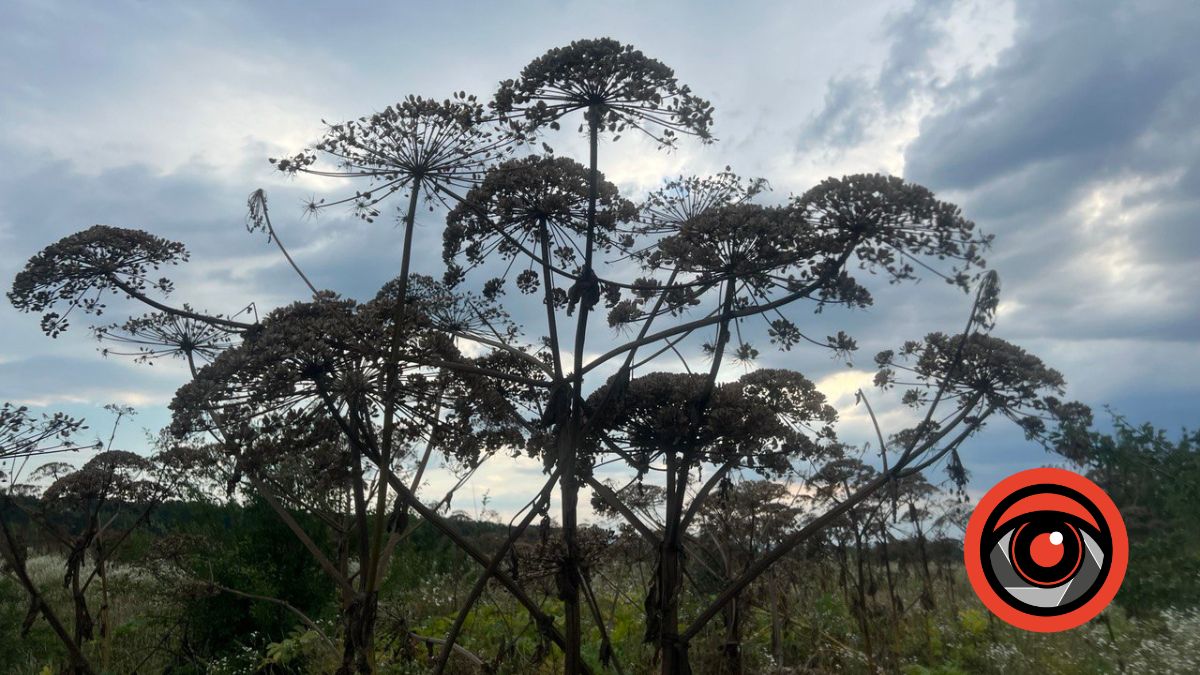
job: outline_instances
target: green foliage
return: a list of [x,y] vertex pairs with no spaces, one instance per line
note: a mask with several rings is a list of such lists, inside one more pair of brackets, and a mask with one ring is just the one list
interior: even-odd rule
[[[871,601],[881,604],[869,623],[883,670],[924,675],[1037,672],[1065,674],[1104,673],[1131,672],[1193,672],[1200,638],[1200,612],[1171,610],[1129,618],[1121,608],[1110,609],[1108,617],[1064,633],[1038,634],[1018,630],[990,617],[972,594],[957,566],[949,578],[938,577],[936,607],[909,606],[897,621],[882,611],[882,593]],[[273,605],[246,601],[223,594],[174,604],[162,601],[176,591],[159,578],[131,573],[114,576],[115,635],[110,672],[131,672],[180,618],[186,620],[191,657],[180,657],[180,640],[174,638],[137,672],[220,673],[331,673],[337,660],[316,634]],[[218,582],[243,590],[283,598],[307,611],[337,643],[337,626],[328,620],[331,597],[315,568],[306,571],[302,552],[264,506],[252,503],[245,508],[170,504],[163,513],[171,531],[204,532],[212,544],[196,567],[211,565]],[[427,673],[428,645],[408,639],[402,630],[433,637],[443,635],[478,570],[427,524],[417,529],[384,585],[383,615],[402,614],[407,622],[380,621],[378,646],[380,673]],[[820,557],[788,560],[803,572],[792,580],[764,585],[751,592],[786,596],[781,665],[811,672],[868,673],[865,646],[852,606],[837,586],[837,569]],[[461,644],[489,661],[504,652],[497,672],[519,674],[561,672],[561,654],[544,650],[510,595],[493,586],[469,619]],[[625,673],[654,673],[652,646],[642,643],[644,611],[636,594],[640,565],[612,553],[593,570],[593,583],[605,612],[615,653]],[[24,639],[18,635],[25,610],[24,597],[10,577],[0,577],[0,672],[32,674],[64,664],[62,649],[41,619]],[[748,605],[742,649],[745,672],[774,672],[768,607],[757,599]],[[698,636],[691,645],[693,672],[718,672],[723,632],[718,620]],[[41,556],[34,566],[37,578],[61,616],[69,616],[68,599],[54,588],[62,560]],[[483,546],[494,545],[504,528],[462,520],[459,529]],[[913,569],[897,569],[904,599],[915,598],[921,589]],[[589,664],[600,673],[596,650],[600,636],[589,620],[584,651]],[[958,559],[959,552],[939,549],[931,554],[938,565]],[[464,660],[452,660],[449,673],[476,673]],[[685,602],[684,614],[698,610],[695,598]],[[546,605],[561,626],[558,606]],[[98,655],[98,644],[90,644],[88,655]]]
[[266,655],[260,663],[257,669],[268,672],[315,672],[336,669],[336,659],[330,659],[334,655],[316,631],[309,629],[295,629],[283,640],[269,644],[266,648]]
[[1128,531],[1130,544],[1129,568],[1116,601],[1135,615],[1171,607],[1184,608],[1200,605],[1200,537],[1196,537],[1196,518],[1200,511],[1200,432],[1183,431],[1175,441],[1149,424],[1134,426],[1117,415],[1112,434],[1093,432],[1088,435],[1086,444],[1076,444],[1072,449],[1077,452],[1082,448],[1082,461],[1093,479],[1106,490],[1122,514]]
[[[196,576],[242,592],[284,600],[314,619],[331,606],[333,589],[302,545],[290,531],[280,525],[276,516],[265,503],[255,500],[243,509],[230,512],[214,512],[194,528],[211,538],[211,545],[204,554],[189,560]],[[199,596],[186,601],[183,612],[191,645],[199,654],[221,655],[238,645],[257,647],[284,639],[297,624],[296,617],[279,605],[216,592]],[[325,547],[328,538],[316,523],[297,514],[318,545]]]
[[4,574],[0,578],[0,672],[9,673],[36,670],[35,664],[41,664],[46,655],[58,652],[58,643],[48,627],[43,623],[33,626],[30,632],[22,639],[20,632],[28,604],[26,597],[15,580]]

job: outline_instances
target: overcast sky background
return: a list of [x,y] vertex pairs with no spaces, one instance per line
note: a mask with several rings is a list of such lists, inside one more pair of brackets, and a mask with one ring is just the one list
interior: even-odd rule
[[[364,300],[397,271],[400,233],[388,217],[368,225],[339,212],[303,220],[302,199],[345,190],[346,185],[280,178],[265,159],[298,150],[319,137],[322,119],[336,121],[374,112],[410,93],[441,97],[461,89],[489,98],[496,84],[548,49],[578,38],[608,36],[633,44],[674,68],[680,80],[714,103],[716,144],[704,148],[686,140],[670,154],[628,138],[602,149],[601,169],[634,199],[672,175],[734,170],[770,180],[778,201],[828,176],[881,170],[931,187],[997,238],[988,263],[1001,274],[1003,293],[997,335],[1022,345],[1066,374],[1069,397],[1174,431],[1197,425],[1200,408],[1200,115],[1200,4],[1192,2],[907,2],[647,3],[643,2],[395,3],[82,3],[6,0],[0,7],[0,274],[6,288],[29,256],[61,237],[96,223],[138,228],[188,244],[193,261],[177,271],[175,301],[226,313],[253,301],[263,311],[306,295],[265,237],[244,231],[244,204],[250,190],[266,187],[280,233],[315,283]],[[18,314],[6,301],[0,308],[0,399],[85,416],[96,434],[106,433],[105,403],[133,404],[141,413],[120,437],[125,448],[147,448],[141,429],[155,430],[167,422],[166,404],[186,375],[180,363],[145,366],[101,356],[81,321],[56,341],[41,335],[36,316]],[[936,280],[899,287],[868,279],[878,304],[868,312],[828,312],[815,330],[846,328],[864,347],[851,368],[822,354],[779,353],[761,340],[762,366],[798,368],[818,382],[842,413],[842,436],[866,441],[864,419],[851,394],[870,382],[873,353],[934,329],[959,330],[970,298]],[[1055,461],[999,420],[963,453],[976,495],[1013,471]],[[486,492],[501,513],[527,500],[539,482],[539,465],[500,458],[476,479],[455,506],[469,510]],[[440,275],[440,218],[427,212],[417,221],[420,270]],[[560,153],[580,156],[580,139],[567,132],[551,140]],[[906,416],[883,400],[884,420],[898,428]]]

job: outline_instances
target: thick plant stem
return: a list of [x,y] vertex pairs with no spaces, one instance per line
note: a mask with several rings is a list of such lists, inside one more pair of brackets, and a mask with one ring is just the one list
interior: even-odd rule
[[[389,468],[384,467],[382,476],[396,492],[403,499],[426,521],[444,534],[461,550],[485,568],[491,561],[478,547],[461,535],[453,525],[431,508],[420,502],[410,488]],[[540,633],[565,650],[566,641],[563,635],[554,625],[554,618],[544,612],[523,588],[501,570],[495,570],[493,575],[529,613],[538,627]],[[352,444],[362,449],[365,456],[373,460],[379,457],[348,423],[327,397],[325,403],[327,410]],[[586,675],[592,672],[585,663],[580,663],[580,671]]]
[[909,517],[916,535],[921,566],[922,600],[926,605],[927,610],[933,609],[934,603],[934,593],[932,577],[930,570],[929,559],[926,544],[926,539],[915,501],[908,501]]
[[[687,641],[680,636],[679,609],[683,584],[683,540],[686,535],[686,527],[694,512],[684,508],[691,466],[687,452],[679,453],[667,451],[667,498],[665,528],[659,555],[658,576],[656,583],[660,627],[658,633],[658,645],[662,655],[661,672],[665,675],[687,675],[691,672]],[[697,412],[697,422],[702,423],[710,402],[729,339],[731,317],[718,323],[718,330],[714,346],[713,358]],[[721,315],[729,317],[735,298],[735,280],[726,281],[722,300]],[[712,484],[711,480],[702,490],[698,498],[702,500]]]
[[96,538],[96,569],[101,587],[101,604],[98,614],[102,644],[101,657],[101,669],[108,672],[111,659],[112,645],[112,632],[110,628],[110,600],[106,564],[106,553],[103,546],[102,533],[98,532]]
[[[387,571],[379,568],[384,549],[388,491],[386,481],[379,481],[376,498],[376,516],[367,546],[365,527],[360,526],[364,540],[360,546],[365,554],[362,561],[365,572],[360,582],[361,592],[354,600],[347,615],[347,660],[352,644],[359,672],[374,672],[374,629],[376,618],[379,580]],[[416,215],[421,186],[420,180],[415,180],[411,188],[407,212],[404,220],[405,228],[396,301],[393,311],[391,333],[385,375],[383,418],[380,446],[379,468],[381,472],[390,465],[394,455],[395,409],[399,386],[400,352],[406,316],[407,293]],[[355,488],[356,506],[361,520],[366,520],[366,504],[360,504],[363,481],[360,466]]]
[[[487,566],[491,560],[473,543],[461,535],[453,524],[417,500],[405,484],[393,473],[388,471],[385,477],[393,489],[403,494],[417,513],[434,527],[447,536],[456,546],[482,566]],[[566,639],[564,635],[553,626],[554,618],[544,612],[522,587],[500,569],[493,571],[493,577],[510,592],[517,601],[525,607],[543,635],[565,650]],[[586,674],[592,672],[585,663],[581,663],[579,672]]]
[[776,590],[770,594],[771,643],[770,652],[774,659],[776,667],[782,670],[784,666],[783,645],[783,619],[784,613],[783,598],[787,595],[780,590],[779,581],[773,569],[771,587]]
[[[358,595],[345,571],[349,553],[347,549],[340,550],[340,565],[336,565],[331,561],[275,495],[273,490],[253,472],[249,472],[247,477],[256,491],[305,548],[313,558],[339,589],[343,600],[343,622],[346,628],[344,661],[338,672],[347,675],[353,672],[355,659],[354,652],[361,642],[358,626],[349,616]],[[216,428],[211,433],[220,443],[229,443],[229,435],[225,430],[222,418],[215,410],[209,408],[208,412]],[[199,375],[192,353],[188,351],[187,360],[193,380]],[[368,673],[371,666],[368,662]]]
[[[870,672],[877,672],[872,635],[870,628],[869,618],[870,610],[866,590],[867,586],[866,571],[866,553],[863,538],[863,531],[864,527],[855,508],[851,507],[847,513],[853,533],[855,552],[855,600],[857,608],[857,616],[867,658]],[[852,494],[850,487],[843,482],[847,495]]]
[[[578,493],[577,456],[583,422],[582,400],[583,364],[588,318],[592,302],[585,296],[579,304],[579,312],[574,345],[574,391],[571,416],[567,427],[560,438],[558,463],[561,470],[561,517],[566,554],[560,579],[559,595],[564,604],[565,626],[564,673],[571,675],[580,672],[582,663],[582,641],[580,571],[580,556],[577,535],[577,513]],[[587,231],[583,275],[577,283],[584,284],[590,278],[595,281],[592,273],[599,174],[597,169],[598,155],[599,110],[594,106],[587,112],[589,133],[589,192],[587,216]]]
[[665,675],[684,675],[690,672],[687,656],[687,646],[679,637],[679,598],[682,587],[682,535],[680,531],[682,496],[686,492],[687,472],[686,459],[669,450],[666,456],[667,474],[667,502],[666,525],[659,554],[658,577],[656,581],[659,619],[658,641],[661,652],[661,672]]
[[[385,399],[381,443],[380,462],[388,465],[393,455],[393,439],[395,428],[395,398],[398,390],[400,345],[403,338],[403,325],[406,311],[407,291],[415,223],[415,217],[420,191],[420,181],[414,181],[409,198],[408,207],[404,222],[405,232],[401,257],[401,266],[397,292],[396,304],[393,310],[391,334],[386,367],[384,395]],[[385,520],[383,516],[387,507],[387,483],[381,480],[377,491],[376,518],[369,560],[363,560],[367,570],[367,589],[376,588],[376,576],[382,572],[377,569],[383,540]]]
[[741,629],[745,600],[740,596],[724,607],[722,611],[725,631],[725,639],[722,648],[722,675],[742,675],[741,640]]
[[545,217],[539,220],[541,242],[542,264],[545,290],[544,294],[547,317],[547,324],[553,361],[553,369],[556,385],[563,377],[561,353],[554,300],[554,279],[550,261],[550,235]]

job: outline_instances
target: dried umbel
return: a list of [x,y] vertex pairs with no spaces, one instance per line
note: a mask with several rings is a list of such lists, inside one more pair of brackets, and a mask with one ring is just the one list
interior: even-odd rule
[[[850,455],[852,449],[844,448],[845,454],[823,464],[814,471],[809,480],[812,491],[806,498],[818,502],[835,503],[846,496],[848,491],[854,491],[869,483],[879,475],[876,469],[856,457]],[[844,516],[836,521],[836,528],[855,528],[854,524],[849,516]]]
[[47,503],[65,508],[73,508],[80,504],[94,503],[101,500],[115,501],[142,502],[153,499],[160,487],[147,476],[153,468],[153,463],[146,458],[128,451],[110,450],[96,455],[77,470],[62,476],[53,482],[43,493],[42,498]]
[[500,115],[510,121],[512,130],[519,135],[531,134],[544,127],[558,128],[561,117],[582,108],[589,111],[589,123],[618,135],[628,129],[637,129],[664,146],[672,146],[680,134],[696,136],[706,141],[711,140],[712,105],[693,94],[688,86],[679,84],[672,69],[632,47],[607,38],[574,41],[569,46],[552,49],[526,66],[518,79],[501,82],[492,106]]
[[[738,247],[729,221],[738,221],[741,217],[764,214],[763,207],[750,207],[748,201],[769,188],[764,179],[743,179],[727,169],[713,176],[679,177],[666,182],[662,188],[651,193],[638,208],[638,216],[621,241],[629,256],[642,264],[648,273],[669,270],[676,274],[669,290],[662,281],[651,277],[640,278],[633,283],[635,293],[612,306],[608,319],[610,327],[626,329],[646,317],[647,310],[660,302],[659,308],[674,314],[699,303],[702,295],[728,278],[729,264],[740,265],[727,254],[713,250],[714,246]],[[792,238],[776,244],[791,245]],[[740,234],[753,237],[753,233],[748,230]],[[747,206],[740,212],[734,207]]]
[[[521,442],[516,412],[492,379],[467,373],[450,377],[435,370],[439,363],[477,364],[462,357],[445,334],[415,321],[425,315],[414,311],[401,335],[397,383],[388,402],[383,377],[388,363],[387,342],[394,298],[383,292],[381,300],[363,304],[328,296],[314,302],[296,303],[268,314],[254,338],[226,351],[198,372],[194,380],[180,389],[172,402],[174,434],[182,437],[209,429],[214,413],[224,420],[223,436],[243,447],[259,447],[256,439],[266,433],[273,439],[293,424],[301,428],[333,424],[337,416],[352,426],[361,441],[373,435],[372,420],[389,404],[402,411],[403,422],[397,424],[393,434],[403,445],[425,437],[434,422],[429,413],[440,401],[444,411],[441,423],[444,442],[441,449],[469,465],[482,453]],[[413,305],[420,307],[418,293]]]
[[[417,329],[438,331],[457,336],[482,335],[492,338],[500,336],[513,337],[517,330],[508,315],[494,299],[483,297],[475,293],[459,291],[426,275],[410,275],[407,285],[405,318]],[[388,327],[394,319],[394,309],[400,286],[400,278],[386,282],[369,305],[378,313],[378,320]]]
[[[42,312],[42,330],[54,338],[67,329],[69,316],[75,309],[100,316],[105,309],[105,295],[123,293],[129,296],[143,296],[149,288],[168,294],[173,286],[167,278],[152,279],[150,275],[164,265],[175,265],[188,259],[184,245],[137,230],[97,225],[88,229],[66,237],[47,247],[31,258],[15,279],[8,298],[17,309],[26,312]],[[48,312],[60,304],[66,307]]]
[[[792,503],[796,497],[786,484],[762,480],[731,480],[723,482],[719,489],[715,490],[710,501],[706,503],[701,512],[708,528],[719,527],[736,538],[745,538],[743,552],[760,551],[766,543],[796,526],[801,510]],[[828,463],[839,461],[835,458]]]
[[637,230],[643,234],[672,234],[685,224],[712,209],[741,204],[770,189],[766,180],[761,178],[745,179],[735,174],[727,166],[725,171],[711,176],[679,177],[668,181],[659,189],[650,193],[639,208],[639,222]]
[[294,409],[265,415],[255,422],[252,433],[243,435],[236,470],[256,476],[275,485],[285,486],[287,494],[309,495],[309,499],[336,503],[327,505],[337,508],[336,502],[352,484],[354,468],[349,448],[343,433],[328,415],[316,410]]
[[[909,448],[941,440],[941,449],[915,468],[920,470],[948,452],[947,472],[961,490],[965,485],[968,475],[956,449],[964,440],[978,431],[986,418],[993,414],[1000,414],[1012,420],[1023,429],[1028,437],[1039,441],[1049,449],[1069,448],[1075,440],[1074,433],[1091,421],[1090,409],[1079,403],[1060,401],[1064,386],[1062,375],[1016,345],[982,332],[970,331],[971,326],[989,326],[994,307],[995,293],[981,292],[967,334],[930,333],[923,341],[908,341],[897,351],[887,350],[877,355],[876,385],[883,388],[906,387],[901,400],[911,407],[926,409],[925,419],[918,425],[895,434],[894,442],[898,447]],[[942,402],[954,405],[953,414],[934,417],[934,413]],[[959,422],[965,423],[963,431],[952,437],[945,436]],[[1048,422],[1055,423],[1056,431],[1048,432]]]
[[898,352],[884,350],[875,357],[880,368],[875,377],[876,385],[881,387],[910,386],[904,395],[905,402],[915,406],[928,402],[930,389],[944,388],[943,399],[967,399],[978,396],[980,402],[1006,414],[1020,416],[1045,412],[1050,407],[1047,398],[1062,394],[1064,379],[1059,372],[1046,366],[1039,358],[1004,340],[981,333],[951,335],[937,332],[928,334],[923,341],[907,341]]
[[[452,274],[461,274],[456,262],[460,254],[470,266],[478,265],[494,253],[507,261],[522,254],[540,274],[542,268],[534,262],[542,260],[558,267],[573,268],[580,264],[587,230],[590,172],[577,162],[564,158],[532,156],[502,163],[489,171],[480,185],[472,189],[448,215],[444,238],[443,257],[452,268]],[[593,245],[601,251],[614,247],[617,224],[630,222],[637,214],[633,204],[620,196],[616,187],[601,176],[598,181]]]
[[300,302],[275,310],[265,317],[260,330],[253,339],[224,352],[210,364],[201,369],[194,380],[180,389],[171,405],[175,413],[175,428],[182,434],[203,423],[210,409],[226,414],[237,412],[235,417],[246,419],[299,406],[308,407],[320,401],[319,385],[327,394],[361,400],[370,406],[374,392],[372,383],[379,375],[379,353],[384,339],[381,331],[360,319],[357,302],[324,296],[316,302]]
[[[792,205],[813,229],[804,235],[813,238],[812,248],[823,249],[832,257],[852,249],[863,268],[871,270],[882,269],[895,282],[915,278],[916,265],[966,289],[984,265],[982,255],[993,237],[978,233],[973,222],[963,218],[957,206],[936,199],[931,190],[896,177],[879,174],[860,174],[828,179],[792,200]],[[952,268],[943,272],[921,259],[954,260]]]
[[[566,553],[562,532],[552,532],[544,523],[538,542],[516,545],[515,559],[512,563],[522,581],[552,580],[562,575]],[[599,527],[585,526],[578,530],[578,545],[581,567],[586,570],[600,565],[605,557],[606,549],[615,543],[615,535],[609,531]]]
[[[443,412],[438,430],[444,446],[459,462],[469,466],[482,457],[498,450],[519,448],[523,443],[519,405],[528,405],[542,397],[541,388],[519,386],[503,378],[507,375],[534,382],[544,373],[534,367],[533,359],[516,359],[510,352],[498,349],[475,358],[462,357],[455,346],[458,339],[513,340],[518,330],[504,310],[492,299],[454,290],[425,275],[413,275],[409,280],[405,317],[412,324],[409,333],[423,332],[427,358],[442,361],[445,366],[436,375],[431,367],[424,370],[428,391],[435,393]],[[364,311],[372,311],[376,321],[386,327],[394,320],[389,311],[396,301],[400,280],[393,280],[384,286]],[[458,371],[452,367],[456,364],[466,367]],[[417,422],[429,426],[429,419]],[[491,378],[483,372],[501,376]]]
[[[497,132],[484,108],[473,96],[460,92],[442,101],[411,96],[377,113],[347,122],[329,125],[325,136],[310,149],[289,158],[270,160],[282,172],[367,180],[367,186],[353,195],[329,201],[315,199],[307,207],[314,212],[334,205],[351,204],[358,215],[369,222],[379,215],[378,204],[391,195],[421,184],[428,190],[474,184],[481,179],[487,166],[511,151],[512,138]],[[326,169],[317,165],[320,155],[329,158],[336,166]]]
[[[668,233],[638,255],[647,270],[671,270],[674,288],[659,306],[673,312],[698,303],[708,291],[717,291],[722,313],[769,304],[790,296],[791,300],[816,299],[823,303],[836,300],[859,306],[869,305],[869,295],[839,270],[845,258],[830,258],[811,236],[811,226],[790,207],[760,205],[746,201],[762,187],[743,183],[730,174],[716,180],[690,180],[686,189],[678,188],[656,197],[654,221]],[[610,325],[619,326],[642,320],[647,305],[656,306],[660,300],[649,293],[637,293],[633,299],[615,307],[609,316]],[[769,320],[771,340],[788,349],[803,337],[798,328],[778,312]],[[741,320],[737,320],[735,359],[747,364],[757,358],[758,350],[742,339]],[[821,345],[843,352],[854,348],[848,341],[835,345],[832,338]],[[719,346],[708,344],[705,350],[714,355]]]
[[[755,312],[760,307],[769,310],[802,299],[817,301],[819,310],[830,303],[862,308],[874,303],[871,294],[845,268],[855,257],[867,272],[883,271],[893,283],[916,278],[920,270],[930,272],[966,288],[978,279],[990,237],[978,234],[954,205],[936,200],[928,189],[885,175],[859,175],[827,180],[784,206],[764,206],[749,201],[766,187],[761,181],[744,181],[728,172],[709,178],[679,179],[651,196],[643,207],[639,231],[664,235],[635,253],[648,269],[674,271],[674,294],[665,307],[672,311],[714,289],[724,289],[724,302],[743,315],[762,314],[772,342],[787,350],[804,340],[846,356],[858,347],[852,338],[842,333],[824,338],[805,335],[791,319],[778,312]],[[614,308],[608,319],[617,328],[640,320],[655,294],[643,291]],[[752,360],[757,351],[739,339],[737,359]],[[937,269],[944,260],[955,261],[950,270]]]
[[[710,463],[754,469],[768,473],[786,472],[791,458],[818,455],[833,436],[831,425],[837,414],[807,377],[792,371],[764,369],[750,373],[735,381],[709,388],[706,376],[674,373],[654,373],[633,379],[621,387],[623,391],[610,396],[607,388],[619,383],[611,382],[588,398],[589,406],[600,411],[590,422],[607,433],[638,467],[647,467],[666,451],[680,453],[688,464]],[[608,446],[594,439],[588,441],[594,453],[609,452]],[[599,408],[600,401],[611,398],[609,405]]]
[[785,290],[794,283],[798,268],[803,268],[814,257],[805,240],[796,234],[805,227],[791,209],[742,203],[709,208],[680,224],[676,232],[660,241],[655,251],[645,258],[650,266],[680,271],[696,282],[711,285],[724,281],[736,281],[760,296],[775,286]]
[[[155,312],[132,318],[122,323],[93,327],[94,336],[102,342],[111,343],[114,347],[105,347],[100,351],[106,356],[132,356],[137,362],[150,363],[165,357],[187,359],[191,364],[196,361],[211,362],[216,356],[236,343],[240,336],[235,331],[197,319],[161,312]],[[185,303],[184,310],[192,311]]]
[[169,429],[162,429],[155,444],[161,449],[152,456],[162,480],[178,487],[184,499],[216,494],[225,487],[231,472],[231,464],[227,459],[225,449],[221,443],[209,435],[199,436],[192,442],[181,442],[171,436]]
[[[899,455],[893,470],[904,470],[897,477],[911,476],[948,457],[948,472],[961,490],[968,476],[957,453],[963,442],[977,433],[992,414],[1000,414],[1014,420],[1032,436],[1035,432],[1029,423],[1060,405],[1054,395],[1062,394],[1062,376],[1016,346],[987,334],[993,325],[1000,292],[996,273],[984,274],[963,333],[953,335],[932,332],[922,341],[907,341],[899,351],[885,350],[874,357],[878,368],[874,381],[879,388],[909,387],[902,395],[902,403],[923,410],[923,418],[914,426],[895,432],[890,443]],[[888,445],[876,423],[879,446]],[[865,401],[865,394],[858,392],[855,400]],[[875,419],[868,404],[868,413]]]
[[[661,486],[639,480],[633,480],[624,485],[617,485],[615,481],[610,479],[601,482],[618,498],[620,503],[637,513],[644,514],[656,514],[666,499],[666,490]],[[591,504],[594,511],[598,514],[605,517],[612,517],[619,516],[618,512],[606,501],[593,492]]]

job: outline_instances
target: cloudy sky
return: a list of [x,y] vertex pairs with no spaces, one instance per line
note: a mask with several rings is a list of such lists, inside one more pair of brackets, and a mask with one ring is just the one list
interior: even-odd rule
[[[96,223],[139,228],[188,244],[193,260],[178,271],[176,299],[215,311],[235,311],[253,300],[260,312],[306,295],[263,236],[244,231],[244,203],[251,189],[266,188],[283,237],[315,283],[364,300],[397,270],[400,232],[387,217],[369,226],[338,212],[304,220],[300,206],[309,195],[335,194],[346,186],[310,180],[288,181],[273,173],[265,158],[298,150],[321,133],[322,123],[371,113],[411,93],[440,97],[462,89],[488,98],[496,85],[547,49],[583,37],[613,36],[672,66],[680,79],[716,105],[715,145],[686,143],[668,154],[628,138],[604,148],[601,168],[632,198],[674,175],[711,173],[729,165],[741,174],[768,178],[779,201],[827,176],[881,170],[931,187],[997,238],[988,260],[1004,283],[998,335],[1026,347],[1066,374],[1070,397],[1172,430],[1197,425],[1200,408],[1200,115],[1200,6],[1192,2],[908,2],[648,3],[644,2],[392,3],[70,3],[57,0],[9,0],[0,5],[0,160],[0,273],[6,287],[28,257],[56,239]],[[186,375],[179,364],[140,365],[101,356],[81,324],[55,341],[41,335],[36,317],[18,313],[0,305],[0,399],[85,416],[97,434],[109,424],[101,405],[114,402],[136,406],[141,413],[120,437],[126,448],[146,448],[144,435],[167,422],[166,404]],[[848,329],[864,348],[852,366],[818,355],[764,351],[761,365],[802,369],[821,385],[842,413],[842,436],[865,441],[862,410],[853,406],[852,392],[869,383],[872,353],[935,329],[957,330],[970,299],[936,280],[893,288],[877,279],[868,283],[878,302],[867,312],[823,314],[821,328]],[[977,494],[1009,472],[1054,461],[1003,423],[995,423],[964,454]],[[475,479],[468,492],[504,511],[530,495],[539,467],[501,459]],[[438,273],[441,219],[435,211],[418,220],[421,271]],[[578,154],[581,141],[569,132],[553,139],[559,154]],[[900,425],[905,416],[882,401],[885,420]]]

